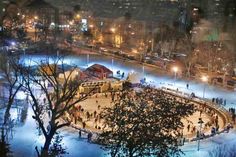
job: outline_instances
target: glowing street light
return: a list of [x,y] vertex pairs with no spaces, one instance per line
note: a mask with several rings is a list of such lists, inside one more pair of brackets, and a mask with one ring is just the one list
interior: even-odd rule
[[12,41],[11,44],[12,46],[16,46],[16,42]]
[[202,76],[201,80],[204,82],[207,82],[208,80],[208,76]]
[[205,76],[205,75],[201,77],[201,79],[204,83],[203,94],[203,98],[205,98],[205,92],[206,84],[208,81],[208,76]]
[[176,81],[176,76],[178,71],[178,67],[175,66],[171,69],[174,71],[175,79]]
[[81,15],[80,14],[76,14],[76,18],[79,19],[81,18]]
[[172,69],[174,73],[174,77],[175,81],[174,79],[174,83],[175,85],[177,73],[179,69],[177,68],[179,67],[174,66]]
[[38,16],[34,16],[34,19],[37,20],[38,20]]
[[112,33],[115,33],[116,29],[112,27],[110,30]]

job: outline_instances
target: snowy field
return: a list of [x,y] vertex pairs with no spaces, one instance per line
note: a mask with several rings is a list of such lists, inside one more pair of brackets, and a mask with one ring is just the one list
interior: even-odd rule
[[[167,87],[175,89],[177,88],[181,91],[185,92],[190,93],[194,92],[196,96],[201,97],[203,96],[203,92],[204,84],[197,82],[192,82],[179,80],[175,80],[174,77],[169,77],[160,75],[157,70],[148,67],[144,67],[140,64],[141,65],[134,64],[134,62],[129,62],[116,59],[107,58],[103,56],[93,55],[82,55],[77,57],[71,56],[66,57],[64,62],[67,64],[77,65],[78,67],[85,68],[91,65],[96,63],[104,65],[113,70],[114,73],[119,70],[127,75],[131,71],[143,74],[147,81],[148,82],[157,87]],[[38,135],[35,123],[32,118],[32,112],[29,108],[27,118],[25,124],[14,128],[14,137],[11,141],[11,149],[16,157],[32,157],[36,156],[35,151],[35,146],[40,146],[43,141],[43,137]],[[86,139],[78,139],[78,131],[70,128],[67,128],[61,131],[61,132],[64,137],[62,142],[69,153],[65,156],[72,157],[105,157],[104,152],[99,145],[88,143]],[[212,138],[207,139],[201,142],[200,150],[201,151],[197,152],[197,142],[186,143],[183,147],[181,147],[184,152],[186,157],[208,157],[208,151],[212,149],[217,146],[225,144],[232,144],[236,143],[236,131],[231,131],[230,133],[226,133],[218,135]],[[209,98],[210,100],[214,97],[215,98],[222,98],[227,100],[226,108],[232,107],[236,107],[235,101],[236,103],[235,91],[229,91],[215,87],[206,85],[205,98]],[[34,64],[38,63],[48,57],[45,56],[40,56],[26,56],[21,58],[24,64]],[[189,84],[189,89],[185,88],[187,83]]]

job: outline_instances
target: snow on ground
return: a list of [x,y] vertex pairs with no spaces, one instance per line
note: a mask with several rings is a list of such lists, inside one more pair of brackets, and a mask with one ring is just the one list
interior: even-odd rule
[[[119,70],[125,73],[125,77],[131,71],[142,73],[145,77],[148,82],[158,87],[164,86],[169,88],[178,89],[185,92],[190,93],[194,92],[196,96],[203,97],[203,92],[204,84],[202,83],[191,81],[176,80],[172,77],[163,76],[159,74],[157,70],[149,67],[144,67],[136,64],[132,61],[129,62],[116,59],[112,59],[107,57],[96,55],[82,55],[77,57],[75,56],[70,56],[66,57],[64,63],[76,65],[83,68],[96,63],[104,65],[113,70],[114,73]],[[43,136],[38,137],[35,123],[32,117],[32,110],[29,109],[28,116],[24,125],[23,126],[14,128],[14,137],[11,142],[11,146],[14,153],[18,157],[31,156],[35,156],[35,146],[41,145],[43,141]],[[79,139],[77,131],[71,128],[67,128],[62,131],[64,145],[70,153],[65,156],[73,157],[77,157],[81,156],[86,157],[104,157],[104,151],[98,145],[89,143],[84,139]],[[208,139],[202,141],[200,147],[200,152],[197,151],[197,142],[193,142],[187,143],[181,147],[184,152],[186,157],[208,157],[208,151],[219,145],[226,144],[232,145],[236,143],[236,131],[232,131],[229,133],[224,133]],[[206,85],[205,98],[213,99],[211,98],[216,97],[222,98],[227,100],[226,108],[232,107],[236,107],[235,101],[236,103],[235,91],[230,91],[216,87]],[[40,55],[41,56],[28,56],[22,57],[21,61],[27,64],[34,64],[48,57]],[[189,84],[189,89],[185,88],[187,83]]]

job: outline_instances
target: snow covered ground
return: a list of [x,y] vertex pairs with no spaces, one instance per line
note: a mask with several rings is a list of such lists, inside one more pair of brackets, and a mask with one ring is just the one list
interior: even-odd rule
[[[158,71],[153,68],[148,67],[144,67],[140,64],[138,65],[131,61],[129,62],[102,56],[96,55],[83,55],[79,56],[70,56],[66,57],[64,62],[68,64],[73,64],[83,68],[96,63],[104,65],[113,70],[114,73],[119,70],[127,75],[128,73],[132,71],[143,74],[148,82],[158,87],[164,86],[169,88],[178,89],[185,92],[190,93],[194,92],[196,96],[203,97],[203,92],[204,84],[199,82],[191,81],[175,80],[174,77],[169,77],[160,75]],[[28,115],[26,121],[24,125],[20,127],[16,127],[14,133],[14,137],[11,141],[11,147],[14,153],[17,154],[17,157],[26,157],[35,156],[35,146],[40,146],[43,141],[43,137],[38,135],[35,123],[32,118],[32,112],[29,108]],[[79,139],[77,131],[68,127],[67,129],[62,130],[63,140],[64,145],[69,153],[65,156],[74,157],[104,157],[104,151],[98,145],[87,143],[86,139]],[[208,157],[208,151],[219,145],[228,144],[232,144],[236,143],[236,131],[231,131],[230,133],[226,133],[222,134],[216,136],[205,140],[201,142],[200,151],[197,151],[197,142],[186,143],[182,148],[184,152],[186,157]],[[222,98],[227,100],[226,108],[232,107],[236,107],[235,101],[236,103],[235,91],[230,91],[216,87],[206,85],[205,98],[213,99],[213,97],[217,98]],[[22,57],[22,62],[24,61],[25,64],[34,64],[48,57],[39,55],[41,56],[28,56]],[[189,89],[185,88],[187,83],[189,84]]]

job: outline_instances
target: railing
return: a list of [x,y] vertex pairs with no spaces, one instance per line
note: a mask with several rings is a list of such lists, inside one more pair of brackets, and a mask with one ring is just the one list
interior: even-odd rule
[[[223,133],[227,130],[225,129],[230,122],[231,124],[230,116],[229,112],[224,108],[217,104],[213,103],[206,99],[202,99],[197,97],[191,98],[191,95],[188,93],[187,93],[164,87],[163,87],[160,89],[167,93],[172,95],[175,96],[187,99],[193,102],[198,104],[205,105],[209,108],[213,110],[217,113],[218,117],[219,115],[223,121],[223,125],[222,130],[218,132],[218,134]],[[197,138],[188,139],[191,141],[195,141],[199,139]],[[214,135],[206,135],[204,138],[212,137]]]

